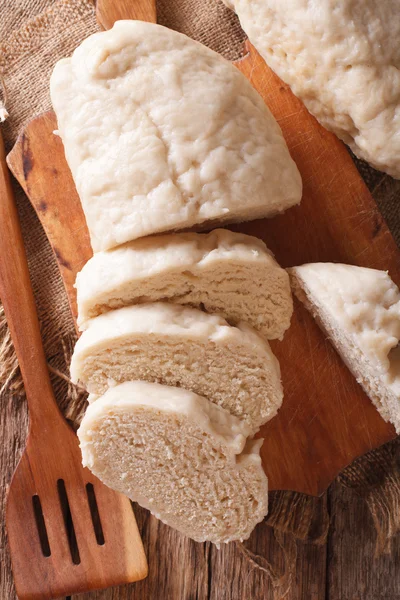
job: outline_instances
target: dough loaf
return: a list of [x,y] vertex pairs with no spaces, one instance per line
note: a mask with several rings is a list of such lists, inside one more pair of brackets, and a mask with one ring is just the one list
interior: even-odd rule
[[300,202],[302,188],[300,175],[290,155],[280,129],[264,102],[245,77],[232,65],[217,54],[183,35],[158,25],[136,21],[118,21],[111,30],[92,35],[77,48],[71,57],[58,62],[51,77],[51,97],[66,155],[84,210],[94,251],[104,250],[146,235],[210,223],[248,220],[274,215]]
[[269,65],[305,104],[311,113],[327,128],[348,144],[355,154],[378,169],[400,179],[400,6],[398,0],[289,0],[228,0],[227,4],[237,12],[243,28],[255,46]]
[[234,415],[245,420],[254,434],[262,424],[275,416],[282,403],[283,396],[279,365],[266,340],[245,323],[237,327],[231,326],[220,316],[207,314],[197,309],[159,302],[125,307],[111,311],[92,319],[76,344],[71,363],[71,377],[73,381],[83,383],[91,394],[102,395],[109,386],[128,380],[137,379],[185,388],[201,395],[228,410]]

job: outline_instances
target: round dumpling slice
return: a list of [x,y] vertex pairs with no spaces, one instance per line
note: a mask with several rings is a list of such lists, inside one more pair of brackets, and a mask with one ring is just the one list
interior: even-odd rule
[[288,273],[279,266],[263,242],[255,237],[220,229],[207,234],[191,233],[179,233],[148,237],[133,241],[113,249],[95,254],[86,264],[77,276],[78,324],[82,330],[86,329],[90,319],[113,309],[129,305],[158,301],[165,301],[202,308],[209,313],[221,314],[230,323],[246,322],[259,331],[268,339],[281,338],[289,326],[293,308]]
[[282,403],[283,397],[279,364],[267,341],[247,324],[242,323],[237,326],[230,326],[221,316],[208,314],[200,310],[163,302],[124,307],[110,311],[91,320],[76,344],[71,363],[71,377],[74,382],[80,381],[91,394],[102,395],[110,385],[133,379],[137,379],[185,388],[203,396],[247,422],[254,433],[266,422],[275,416]]
[[183,389],[137,381],[130,381],[109,389],[103,396],[89,406],[78,432],[84,464],[102,481],[111,488],[123,493],[149,510],[165,523],[197,541],[210,541],[216,544],[247,539],[254,528],[266,516],[268,503],[268,482],[261,465],[259,450],[262,440],[246,442],[247,428],[240,420],[204,398]]

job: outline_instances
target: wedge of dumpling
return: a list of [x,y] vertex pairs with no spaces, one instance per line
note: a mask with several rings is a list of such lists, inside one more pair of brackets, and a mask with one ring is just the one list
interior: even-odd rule
[[139,381],[130,381],[109,389],[103,396],[89,406],[78,431],[84,465],[109,487],[125,494],[149,510],[165,523],[198,542],[209,541],[217,544],[247,539],[258,522],[262,521],[267,512],[268,502],[268,483],[262,467],[259,452],[262,440],[246,442],[247,429],[241,421],[222,408],[187,390]]
[[133,241],[113,249],[95,254],[86,264],[77,277],[78,323],[81,329],[86,329],[90,319],[110,310],[124,306],[157,301],[165,301],[202,308],[208,312],[220,314],[231,323],[247,322],[269,339],[281,338],[289,326],[293,308],[288,272],[279,266],[263,242],[255,237],[217,228],[209,234],[191,233],[180,233],[152,236]]
[[316,1],[296,0],[226,0],[226,4],[237,12],[242,26],[252,42],[268,64],[305,104],[311,113],[327,128],[348,144],[355,154],[378,169],[400,179],[400,24],[398,0],[320,0]]
[[264,102],[245,77],[231,64],[209,49],[183,35],[158,25],[135,21],[120,21],[110,30],[92,35],[77,48],[71,57],[58,62],[51,77],[51,97],[66,155],[84,210],[94,251],[104,250],[146,235],[194,226],[209,222],[229,222],[254,219],[279,213],[300,201],[302,188],[300,175],[290,155],[280,129]]
[[346,363],[373,402],[384,419],[393,423],[400,434],[400,291],[386,272],[377,270],[342,264],[326,263],[311,263],[290,269],[294,291],[316,319]]

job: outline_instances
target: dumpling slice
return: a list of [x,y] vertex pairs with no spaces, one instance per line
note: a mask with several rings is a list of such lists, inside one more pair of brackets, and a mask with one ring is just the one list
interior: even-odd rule
[[293,308],[288,272],[279,266],[263,242],[255,237],[218,229],[208,234],[182,233],[153,236],[130,242],[111,250],[96,253],[87,263],[77,277],[78,323],[82,330],[87,328],[90,319],[110,310],[124,306],[156,301],[165,301],[202,308],[208,312],[220,314],[232,324],[245,321],[262,333],[267,339],[281,338],[289,326]]
[[279,364],[267,341],[248,325],[231,326],[222,317],[205,313],[200,310],[162,302],[125,307],[111,311],[92,319],[76,344],[71,363],[71,377],[74,382],[80,381],[91,394],[101,395],[112,385],[128,380],[137,379],[185,388],[203,396],[226,409],[232,414],[246,421],[254,434],[263,424],[275,416],[282,403],[283,397]]
[[268,483],[261,464],[259,450],[263,440],[246,442],[247,429],[240,420],[202,397],[183,389],[136,381],[130,381],[109,389],[103,396],[89,406],[78,432],[84,464],[104,483],[113,489],[123,493],[149,510],[158,518],[196,541],[210,541],[216,544],[247,539],[254,528],[267,515],[268,501]]

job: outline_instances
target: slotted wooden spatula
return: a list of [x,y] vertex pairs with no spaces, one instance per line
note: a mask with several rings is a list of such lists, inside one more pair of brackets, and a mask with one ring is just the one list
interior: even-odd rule
[[43,600],[139,580],[147,576],[147,562],[133,512],[129,500],[104,486],[86,469],[82,468],[77,438],[62,416],[54,398],[42,343],[22,237],[6,164],[4,146],[0,134],[0,294],[23,376],[30,413],[30,426],[26,448],[12,480],[8,494],[6,522],[16,590],[20,599]]

